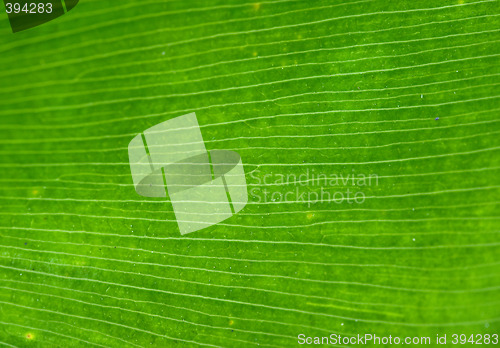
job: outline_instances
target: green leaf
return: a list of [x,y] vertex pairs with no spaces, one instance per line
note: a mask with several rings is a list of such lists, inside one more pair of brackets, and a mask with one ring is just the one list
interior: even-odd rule
[[[5,14],[0,21],[0,343],[14,347],[157,346],[291,347],[302,337],[375,334],[380,337],[429,337],[435,346],[437,335],[480,335],[498,333],[500,316],[499,219],[500,168],[499,143],[499,7],[497,1],[260,1],[82,1],[70,12],[53,21],[13,34]],[[181,236],[169,199],[138,196],[132,183],[127,146],[136,135],[159,123],[195,111],[207,150],[233,150],[242,157],[250,200],[243,210],[218,224]]]

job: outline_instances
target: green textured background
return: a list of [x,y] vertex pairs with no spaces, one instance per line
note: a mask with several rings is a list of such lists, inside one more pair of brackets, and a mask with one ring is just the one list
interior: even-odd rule
[[[82,1],[70,13],[41,26],[12,35],[5,13],[0,18],[0,342],[15,347],[126,346],[170,346],[285,347],[297,345],[297,335],[322,336],[332,333],[435,337],[436,333],[498,333],[500,317],[499,220],[500,167],[499,148],[499,3],[495,1],[277,1],[254,3],[239,1]],[[259,203],[253,200],[236,216],[204,230],[180,237],[170,203],[136,195],[128,166],[127,145],[134,135],[158,123],[195,110],[208,149],[233,149],[241,155],[250,189],[295,190],[295,185],[260,185],[250,175],[295,173],[379,174],[379,185],[364,188],[365,204]],[[298,186],[304,192],[318,192],[319,185]],[[327,187],[332,192],[351,187]]]

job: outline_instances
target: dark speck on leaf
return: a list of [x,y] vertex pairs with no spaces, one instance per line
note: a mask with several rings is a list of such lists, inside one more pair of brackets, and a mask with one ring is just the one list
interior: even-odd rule
[[436,121],[439,120],[439,117],[436,117],[435,119]]
[[25,242],[24,245],[27,245],[27,242]]

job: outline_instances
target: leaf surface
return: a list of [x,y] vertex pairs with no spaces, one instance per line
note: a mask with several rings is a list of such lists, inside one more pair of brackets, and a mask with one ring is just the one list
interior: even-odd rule
[[[298,336],[365,335],[436,338],[436,334],[478,334],[498,333],[500,303],[499,238],[500,149],[499,138],[499,7],[497,1],[261,1],[82,1],[70,13],[38,27],[12,35],[6,16],[0,20],[0,343],[16,347],[157,346],[289,347],[297,344]],[[161,122],[195,111],[207,149],[232,149],[242,157],[250,199],[243,211],[216,225],[181,237],[169,200],[138,196],[132,183],[127,148],[133,136]]]

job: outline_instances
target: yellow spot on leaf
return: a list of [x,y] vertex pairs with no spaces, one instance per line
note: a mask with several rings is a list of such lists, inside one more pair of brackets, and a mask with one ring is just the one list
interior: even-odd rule
[[231,321],[230,319],[229,324],[231,327],[234,323],[234,321],[232,320]]
[[314,216],[314,214],[312,213],[308,213],[307,216],[308,219],[312,219]]
[[258,53],[255,51],[253,53],[254,58],[256,56],[257,56]]
[[30,340],[34,339],[34,335],[31,333],[27,333],[26,336],[27,339]]
[[261,3],[254,3],[253,5],[253,9],[256,11],[258,11],[260,9],[261,5]]

